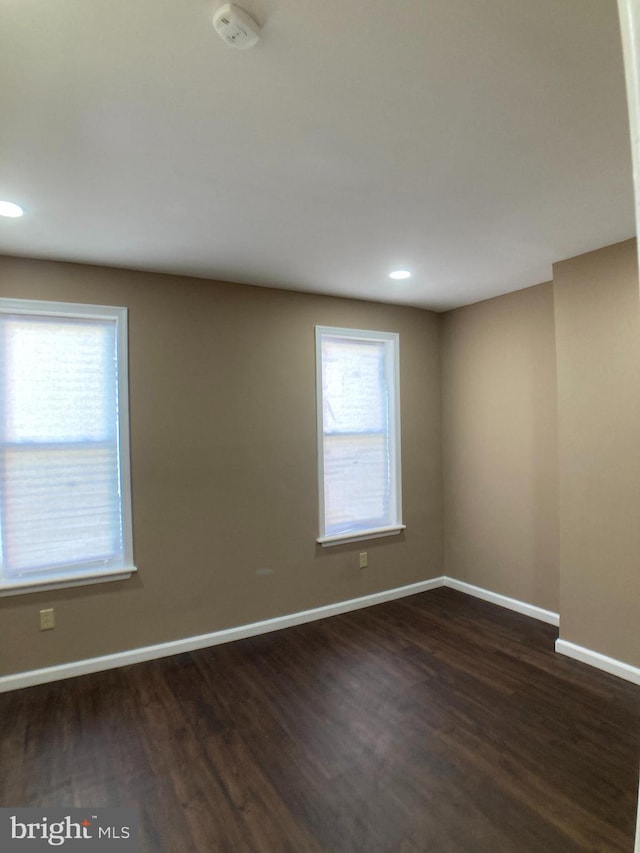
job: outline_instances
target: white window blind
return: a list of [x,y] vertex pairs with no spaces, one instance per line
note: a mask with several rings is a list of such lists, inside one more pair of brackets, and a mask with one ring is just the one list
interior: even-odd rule
[[126,333],[126,309],[108,307],[0,299],[0,591],[7,592],[119,577],[133,572],[129,474]]
[[400,532],[403,527],[401,517],[398,334],[390,333],[316,327],[320,516],[320,543],[324,545]]

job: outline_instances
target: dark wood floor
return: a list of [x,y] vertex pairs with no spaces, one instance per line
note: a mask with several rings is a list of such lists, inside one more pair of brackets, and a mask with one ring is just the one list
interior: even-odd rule
[[439,590],[224,646],[0,696],[0,806],[125,806],[140,809],[141,849],[153,853],[243,853],[247,851],[306,853],[562,853],[632,851],[640,748],[640,688],[554,654],[555,628],[446,589]]

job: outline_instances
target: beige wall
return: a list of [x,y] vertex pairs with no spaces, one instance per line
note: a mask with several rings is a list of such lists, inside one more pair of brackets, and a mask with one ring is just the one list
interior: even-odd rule
[[557,612],[558,608],[557,426],[553,291],[551,282],[445,313],[442,331],[444,468],[445,573],[451,577]]
[[[0,599],[0,675],[218,630],[445,574],[561,614],[561,638],[636,666],[640,666],[640,320],[635,240],[555,264],[554,281],[437,316],[417,309],[103,268],[0,258],[0,295],[125,305],[130,309],[130,383],[135,557],[140,572],[131,581]],[[317,522],[314,359],[313,327],[320,324],[399,331],[401,339],[403,488],[405,535],[324,550],[316,547]],[[38,609],[56,607],[56,631],[38,632]],[[362,546],[369,551],[369,569],[359,571],[357,555]]]
[[[130,581],[0,599],[0,675],[222,629],[399,586],[442,574],[442,497],[439,335],[440,317],[417,309],[95,267],[0,258],[0,296],[126,305],[129,309],[130,378],[134,543],[138,574]],[[323,550],[317,547],[317,499],[314,340],[315,323],[400,332],[404,519],[408,529],[401,536]],[[56,607],[57,628],[44,634],[38,631],[38,610],[45,605]],[[358,553],[364,546],[369,553],[369,569],[358,569]],[[255,574],[264,567],[274,570],[272,575]]]
[[560,506],[560,638],[640,667],[640,327],[637,262],[634,239],[554,265],[554,272],[558,373]]

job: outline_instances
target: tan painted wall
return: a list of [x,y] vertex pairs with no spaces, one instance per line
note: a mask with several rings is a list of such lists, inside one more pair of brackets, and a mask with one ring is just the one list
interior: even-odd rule
[[558,608],[557,427],[553,294],[551,282],[449,312],[443,316],[442,340],[445,527],[445,573],[451,577],[557,612]]
[[[0,295],[129,306],[132,464],[135,557],[140,572],[130,581],[0,599],[0,674],[6,674],[217,630],[395,587],[442,574],[442,496],[439,337],[440,317],[417,309],[95,267],[0,258]],[[399,536],[367,542],[369,569],[358,569],[358,544],[321,550],[317,545],[317,499],[314,342],[314,324],[391,330],[400,332],[404,519],[408,529]],[[45,605],[56,607],[57,628],[45,633],[38,632],[38,610]],[[272,576],[256,575],[261,568],[272,568]]]
[[556,264],[554,272],[558,373],[560,504],[560,638],[640,667],[640,323],[635,240],[630,240]]
[[[640,323],[635,241],[629,241],[555,265],[554,281],[439,316],[417,309],[95,267],[0,258],[0,295],[128,305],[130,310],[131,414],[135,549],[139,574],[128,582],[0,599],[0,675],[212,631],[361,595],[443,574],[561,613],[561,638],[638,666],[640,661]],[[358,545],[322,550],[315,545],[317,517],[313,325],[318,324],[394,330],[401,334],[404,535],[367,543],[371,565],[364,572],[357,568]],[[37,611],[53,604],[59,625],[53,632],[39,633]],[[255,574],[261,568],[273,569],[272,576]]]

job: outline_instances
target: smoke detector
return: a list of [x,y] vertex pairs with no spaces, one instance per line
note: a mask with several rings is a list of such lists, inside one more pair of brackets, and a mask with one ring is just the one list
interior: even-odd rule
[[235,5],[228,3],[220,7],[213,16],[213,25],[216,31],[227,44],[236,48],[247,49],[255,45],[259,38],[259,26],[247,12]]

